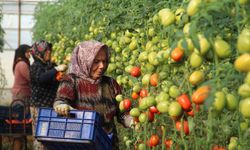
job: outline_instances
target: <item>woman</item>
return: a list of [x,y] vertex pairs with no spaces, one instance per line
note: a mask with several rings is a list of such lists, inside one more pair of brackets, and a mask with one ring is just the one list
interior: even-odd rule
[[[64,71],[67,69],[67,66],[65,65],[54,66],[51,62],[51,56],[52,44],[49,43],[43,40],[35,42],[32,46],[32,55],[34,59],[34,61],[30,68],[31,82],[31,89],[30,110],[33,122],[32,124],[33,134],[35,134],[35,130],[37,119],[38,111],[39,107],[52,107],[56,93],[59,83],[56,79],[56,76],[57,72]],[[34,149],[37,150],[43,150],[44,148],[42,144],[36,140],[34,142]]]
[[54,104],[54,108],[57,113],[63,115],[67,115],[68,111],[73,108],[80,110],[95,110],[100,114],[103,121],[102,125],[101,125],[108,135],[112,135],[112,145],[115,150],[119,149],[118,145],[118,141],[117,132],[114,121],[114,117],[117,116],[117,120],[121,123],[126,127],[124,120],[125,117],[120,113],[118,105],[115,99],[115,96],[121,93],[121,89],[117,82],[113,79],[104,75],[104,73],[107,69],[110,57],[110,54],[107,46],[99,42],[95,41],[87,41],[79,44],[74,50],[68,72],[61,81]]
[[[13,64],[14,82],[11,92],[12,92],[12,100],[22,100],[27,106],[31,94],[30,81],[30,73],[29,75],[30,69],[30,62],[29,60],[30,56],[30,52],[31,46],[24,44],[22,45],[21,45],[15,50],[15,54]],[[20,136],[16,136],[15,138],[14,136],[14,150],[21,150],[23,146],[22,141],[22,140],[27,137]],[[21,101],[14,103],[13,102],[13,107],[14,111],[23,110],[19,112],[18,117],[20,119],[24,118],[23,113],[24,108],[23,103],[18,103]],[[16,110],[14,109],[17,108]]]

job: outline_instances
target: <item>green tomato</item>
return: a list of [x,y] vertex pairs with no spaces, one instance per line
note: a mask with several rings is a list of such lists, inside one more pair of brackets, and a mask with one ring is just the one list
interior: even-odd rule
[[238,90],[238,94],[243,97],[250,97],[250,85],[249,85],[245,83],[241,85]]
[[250,106],[250,97],[247,98],[242,100],[241,100],[239,105],[239,109],[240,113],[244,116],[242,117],[249,118],[250,118],[250,108],[249,110]]
[[149,107],[156,105],[156,102],[154,97],[152,96],[147,96],[149,97],[145,97],[145,100],[148,108]]
[[223,110],[226,104],[226,98],[224,92],[219,91],[215,93],[215,97],[213,105],[216,111],[220,111],[219,112]]
[[219,58],[226,58],[230,56],[231,54],[231,48],[229,44],[225,41],[221,39],[216,39],[214,43],[214,48],[215,52]]
[[190,16],[192,16],[196,14],[199,8],[199,6],[202,1],[200,0],[191,0],[188,5],[187,8],[187,14]]
[[148,120],[148,118],[146,114],[145,113],[141,113],[139,116],[139,122],[142,123],[146,123]]
[[138,150],[146,150],[146,145],[144,143],[140,143],[138,146]]
[[181,115],[182,111],[182,107],[181,106],[178,102],[174,101],[175,102],[171,102],[168,108],[168,112],[171,117],[177,117]]
[[175,19],[175,15],[170,9],[166,8],[162,9],[158,12],[158,14],[162,25],[167,26],[173,23],[174,23]]
[[177,86],[173,85],[172,85],[169,90],[169,93],[170,97],[175,98],[177,98],[181,93]]
[[147,86],[148,85],[150,80],[151,74],[145,74],[142,78],[142,84]]
[[115,99],[116,99],[116,101],[120,102],[124,99],[123,98],[122,94],[118,94]]
[[242,34],[241,33],[238,37],[237,44],[237,49],[239,53],[249,53],[250,51],[250,35]]
[[239,101],[238,100],[235,95],[231,94],[227,94],[226,97],[226,107],[227,109],[232,111],[237,109]]
[[167,113],[168,112],[169,102],[167,101],[162,101],[158,103],[156,107],[157,107],[158,111],[162,113]]
[[147,102],[144,97],[139,104],[139,108],[140,110],[144,110],[148,108],[147,103]]
[[132,108],[130,111],[130,115],[133,117],[138,117],[140,115],[140,111],[139,108]]
[[169,96],[165,91],[161,91],[156,97],[155,99],[157,103],[164,101],[168,101],[169,100]]
[[203,61],[203,59],[197,52],[193,52],[190,57],[190,63],[191,67],[195,68],[200,67]]

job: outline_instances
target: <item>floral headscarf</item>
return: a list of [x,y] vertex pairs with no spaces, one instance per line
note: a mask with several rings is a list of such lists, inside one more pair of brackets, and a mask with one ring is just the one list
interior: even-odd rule
[[[98,83],[100,82],[100,78],[99,80],[93,80],[90,76],[91,68],[94,60],[97,54],[101,49],[101,48],[105,47],[106,52],[107,56],[107,62],[109,62],[110,55],[108,47],[104,44],[100,42],[96,41],[86,41],[79,44],[79,45],[74,48],[73,54],[71,59],[71,63],[69,66],[68,74],[69,73],[71,73],[76,75],[91,82],[92,83]],[[106,67],[104,71],[106,71],[107,67]],[[107,65],[108,67],[108,64]]]
[[32,46],[32,52],[31,52],[33,57],[35,58],[33,59],[40,59],[38,60],[45,61],[43,60],[44,56],[44,55],[47,50],[51,50],[52,48],[52,44],[49,43],[43,40],[39,40],[41,41],[36,41]]

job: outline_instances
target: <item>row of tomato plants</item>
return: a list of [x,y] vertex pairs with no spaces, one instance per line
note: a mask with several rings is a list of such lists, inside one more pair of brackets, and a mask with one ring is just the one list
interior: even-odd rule
[[[250,47],[249,10],[250,12],[249,2],[240,0],[217,1],[209,0],[160,1],[156,2],[150,1],[126,1],[120,2],[115,0],[102,2],[96,1],[87,2],[76,6],[77,2],[64,0],[52,5],[42,5],[36,19],[42,19],[36,24],[37,37],[43,37],[54,43],[53,60],[59,63],[69,63],[73,46],[83,40],[99,40],[107,44],[113,50],[107,74],[113,76],[123,88],[123,94],[116,97],[120,110],[130,114],[134,119],[131,129],[126,129],[127,132],[119,132],[123,137],[121,145],[138,149],[227,149],[246,149],[250,144],[248,140],[249,136],[250,94]],[[65,12],[70,16],[61,16],[65,19],[55,20],[57,30],[43,22],[54,8],[60,9],[60,13]],[[72,11],[73,6],[84,8],[82,14],[77,10]],[[42,36],[40,30],[47,30]],[[76,26],[77,18],[81,21]],[[60,32],[64,27],[66,32]],[[120,127],[118,131],[125,131]],[[72,17],[72,13],[76,15]]]

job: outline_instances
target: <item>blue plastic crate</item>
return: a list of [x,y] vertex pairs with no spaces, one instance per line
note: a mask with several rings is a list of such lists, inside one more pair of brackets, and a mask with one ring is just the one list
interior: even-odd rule
[[87,110],[83,111],[75,110],[70,111],[69,117],[59,116],[54,112],[52,108],[40,108],[37,124],[35,137],[45,145],[48,149],[53,150],[68,150],[72,149],[101,150],[108,150],[112,149],[111,142],[107,135],[99,125],[98,126],[99,120],[99,116],[97,112]]

